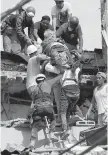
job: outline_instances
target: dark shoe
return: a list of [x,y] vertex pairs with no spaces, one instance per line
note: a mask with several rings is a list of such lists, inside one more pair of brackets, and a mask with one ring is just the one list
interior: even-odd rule
[[55,133],[50,133],[50,137],[53,143],[54,142],[58,142],[58,138],[53,134]]
[[63,134],[61,138],[61,140],[66,140],[67,138],[70,134],[68,130],[65,130],[63,133]]

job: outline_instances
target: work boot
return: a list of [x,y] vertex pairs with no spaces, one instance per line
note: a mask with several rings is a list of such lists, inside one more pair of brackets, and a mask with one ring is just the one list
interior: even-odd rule
[[69,130],[64,130],[63,134],[61,138],[61,140],[66,140],[69,135],[70,135]]

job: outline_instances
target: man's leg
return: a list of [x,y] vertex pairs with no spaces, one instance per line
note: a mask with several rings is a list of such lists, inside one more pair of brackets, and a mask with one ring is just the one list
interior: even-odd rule
[[5,52],[7,52],[11,53],[12,44],[11,41],[11,36],[7,36],[6,34],[3,34],[3,47]]
[[28,147],[33,148],[34,148],[36,140],[38,139],[38,130],[35,125],[35,123],[32,127],[31,134],[30,142],[30,146]]
[[54,98],[57,106],[58,121],[57,119],[58,124],[60,121],[61,123],[60,110],[60,93],[61,85],[59,84],[53,87]]
[[62,90],[64,89],[61,89],[61,93],[60,106],[61,115],[62,127],[64,132],[62,136],[62,139],[66,139],[69,135],[68,129],[67,118],[66,116],[69,104],[69,103],[64,91]]
[[49,105],[49,106],[44,108],[44,113],[46,117],[47,115],[48,119],[50,119],[51,122],[49,130],[49,135],[52,141],[54,142],[55,140],[55,142],[59,140],[58,139],[54,134],[56,123],[54,111],[53,107]]
[[67,124],[66,115],[69,104],[69,103],[65,94],[64,90],[62,89],[61,88],[60,97],[60,106],[61,118],[63,130],[67,130]]
[[18,54],[21,53],[21,46],[18,38],[15,30],[13,28],[12,38],[11,36],[12,47],[12,51],[14,54]]
[[98,116],[98,124],[99,126],[103,126],[103,119],[104,113],[100,114]]

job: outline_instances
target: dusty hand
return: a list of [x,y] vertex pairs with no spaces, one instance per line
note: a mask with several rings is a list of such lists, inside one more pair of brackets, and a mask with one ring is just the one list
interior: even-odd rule
[[28,46],[33,44],[31,39],[28,38],[27,40],[27,44]]
[[82,49],[78,49],[78,53],[81,54],[82,54],[83,49],[82,51]]
[[37,56],[37,60],[50,60],[50,57],[49,57],[44,54],[38,54]]
[[87,112],[85,117],[86,119],[87,120],[90,116],[90,112]]
[[39,38],[37,38],[37,44],[41,44],[42,42],[43,41]]

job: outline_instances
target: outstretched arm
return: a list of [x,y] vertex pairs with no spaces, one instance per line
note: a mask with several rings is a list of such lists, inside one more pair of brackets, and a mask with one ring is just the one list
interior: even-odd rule
[[63,74],[61,74],[56,77],[50,80],[48,80],[48,82],[52,87],[56,82],[60,81],[61,77],[62,79]]
[[56,22],[57,18],[56,13],[56,8],[54,6],[51,11],[52,21],[52,25],[55,32],[56,32],[56,25],[57,27]]
[[27,70],[28,75],[26,76],[30,77],[28,76],[33,77],[35,76],[41,72],[40,69],[40,61],[43,60],[47,60],[50,58],[43,54],[38,54],[38,55],[34,57],[29,59]]
[[28,36],[22,31],[22,23],[23,21],[22,16],[19,16],[16,20],[16,32],[18,36],[21,41],[24,40],[24,42],[28,43],[29,41],[30,43],[30,40]]
[[96,100],[95,102],[95,97],[93,96],[91,103],[91,104],[86,115],[86,119],[90,117],[90,114],[94,104],[95,104]]
[[62,37],[62,35],[64,31],[64,27],[63,26],[65,25],[61,26],[60,26],[58,30],[56,32],[56,37],[58,38]]
[[56,32],[56,16],[52,16],[52,25],[55,32]]
[[79,51],[81,52],[83,49],[83,36],[81,27],[79,24],[78,31],[79,44]]
[[42,54],[38,54],[36,57],[37,64],[38,62],[39,64],[41,60],[50,60],[50,57],[46,56],[48,55]]

